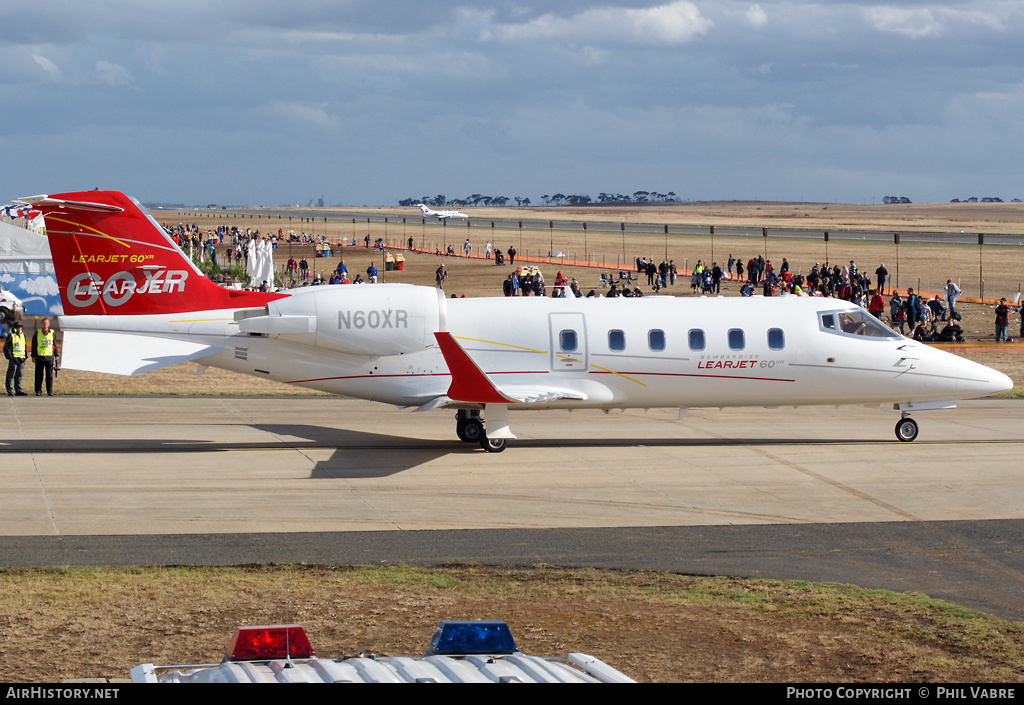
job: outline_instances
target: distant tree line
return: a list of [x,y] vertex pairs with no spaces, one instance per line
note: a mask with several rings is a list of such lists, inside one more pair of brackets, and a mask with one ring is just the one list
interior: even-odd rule
[[909,204],[913,202],[910,199],[904,196],[897,197],[895,196],[887,196],[883,198],[883,203],[888,204]]
[[[522,197],[492,196],[476,194],[460,199],[448,199],[443,193],[433,197],[409,198],[403,199],[398,202],[400,206],[407,207],[422,203],[432,207],[455,206],[481,206],[504,207],[514,202],[516,206],[527,207],[531,205],[531,199]],[[602,205],[651,203],[658,202],[676,202],[675,192],[661,193],[654,191],[637,191],[630,195],[603,192],[599,194],[596,203]],[[592,204],[596,202],[588,195],[545,194],[541,197],[545,206],[575,206]]]
[[480,194],[475,194],[462,199],[449,199],[443,194],[439,194],[433,197],[425,196],[418,198],[410,198],[399,200],[399,205],[405,207],[412,206],[422,203],[428,206],[436,207],[451,206],[486,206],[503,207],[509,205],[511,200],[518,206],[528,206],[532,204],[529,198],[500,196],[487,196]]
[[[975,203],[979,202],[986,203],[1004,203],[1003,199],[996,197],[971,197],[963,200],[955,198],[950,201],[952,203]],[[1015,199],[1011,202],[1020,202],[1020,199]]]

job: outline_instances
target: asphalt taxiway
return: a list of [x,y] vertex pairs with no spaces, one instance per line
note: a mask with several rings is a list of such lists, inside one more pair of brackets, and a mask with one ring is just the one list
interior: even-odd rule
[[917,413],[922,433],[914,443],[898,443],[893,433],[896,411],[858,407],[692,410],[680,421],[674,411],[580,412],[513,412],[511,424],[519,439],[496,455],[455,440],[453,412],[415,413],[369,402],[325,397],[56,397],[5,399],[0,433],[0,566],[180,564],[230,564],[297,561],[350,564],[398,562],[426,565],[464,561],[488,564],[588,566],[847,582],[872,587],[919,591],[1020,621],[1024,613],[1024,401],[982,399],[951,410]]

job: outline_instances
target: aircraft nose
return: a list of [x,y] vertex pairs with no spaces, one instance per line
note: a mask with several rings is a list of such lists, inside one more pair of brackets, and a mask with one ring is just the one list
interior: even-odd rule
[[1013,388],[1013,383],[1010,377],[1003,373],[983,365],[966,360],[961,361],[966,364],[958,376],[958,396],[965,398],[988,396],[1008,391]]
[[1013,388],[1013,383],[1010,377],[1007,375],[998,371],[990,369],[990,376],[989,383],[993,389],[988,394],[996,394],[1008,391]]

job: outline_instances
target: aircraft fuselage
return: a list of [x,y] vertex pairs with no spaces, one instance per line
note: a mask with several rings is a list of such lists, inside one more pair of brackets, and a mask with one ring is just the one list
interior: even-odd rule
[[[437,289],[402,285],[349,286],[308,288],[241,317],[233,311],[208,312],[170,332],[175,316],[118,316],[115,330],[201,343],[220,350],[196,362],[299,386],[405,406],[418,406],[445,395],[453,379],[433,334],[446,330],[498,389],[523,392],[517,399],[544,392],[567,393],[543,403],[546,408],[700,407],[944,401],[982,396],[1007,388],[1010,381],[1001,373],[883,329],[874,335],[842,330],[840,315],[868,316],[861,308],[838,300],[805,297],[589,299],[511,298],[445,299]],[[61,319],[67,331],[114,326],[108,317],[77,316]],[[538,402],[511,402],[508,408],[536,408]],[[469,408],[478,404],[447,404]]]

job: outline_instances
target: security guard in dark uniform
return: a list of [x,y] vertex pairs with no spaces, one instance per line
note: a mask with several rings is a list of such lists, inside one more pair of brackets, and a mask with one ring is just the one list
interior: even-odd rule
[[36,396],[41,396],[43,380],[45,375],[47,396],[53,396],[53,384],[54,362],[56,350],[54,337],[54,333],[50,328],[50,320],[45,317],[42,321],[42,328],[36,331],[32,340],[31,351],[35,364],[35,390]]

